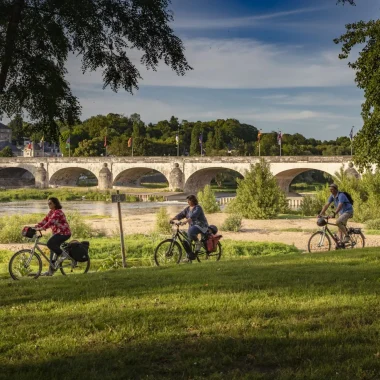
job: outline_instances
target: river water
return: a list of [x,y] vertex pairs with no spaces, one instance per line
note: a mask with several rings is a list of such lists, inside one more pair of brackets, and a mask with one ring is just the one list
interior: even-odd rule
[[[76,211],[83,215],[101,215],[114,217],[118,216],[117,206],[116,203],[89,201],[66,201],[61,203],[65,212]],[[167,207],[170,213],[176,213],[182,210],[187,204],[187,202],[175,201],[168,201],[166,202],[147,202],[125,203],[121,203],[121,209],[123,214],[134,215],[153,213],[157,212],[162,207]],[[0,203],[0,216],[4,216],[18,214],[47,213],[49,211],[47,201],[34,200],[30,201]]]

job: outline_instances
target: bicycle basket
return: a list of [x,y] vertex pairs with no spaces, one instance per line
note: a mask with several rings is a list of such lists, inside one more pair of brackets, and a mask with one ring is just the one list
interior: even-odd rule
[[36,232],[37,231],[33,228],[31,227],[27,227],[27,226],[22,229],[22,236],[23,236],[27,238],[33,238],[35,236]]
[[89,260],[89,253],[88,255],[89,247],[89,242],[87,241],[80,242],[75,240],[67,244],[68,245],[67,250],[70,256],[76,261],[81,262],[85,262]]
[[318,218],[317,223],[318,226],[322,227],[326,225],[327,223],[326,219],[325,219],[321,217],[322,218]]

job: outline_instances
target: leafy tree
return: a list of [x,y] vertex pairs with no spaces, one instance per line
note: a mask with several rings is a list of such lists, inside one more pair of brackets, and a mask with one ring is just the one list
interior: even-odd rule
[[95,156],[100,156],[105,153],[104,144],[103,138],[97,137],[91,140],[84,140],[80,142],[78,146],[75,150],[73,156],[79,157],[82,156],[86,157]]
[[228,206],[228,211],[232,213],[237,213],[246,218],[253,219],[268,219],[273,218],[282,212],[286,211],[288,207],[286,196],[279,186],[276,179],[270,171],[270,165],[262,159],[259,163],[252,165],[249,171],[247,171],[244,179],[237,179],[238,187],[236,197]]
[[11,121],[8,125],[9,129],[10,127],[12,131],[12,140],[17,142],[18,143],[22,143],[24,134],[23,121],[22,116],[18,113]]
[[172,14],[168,8],[169,0],[81,0],[0,0],[0,114],[4,113],[11,117],[16,114],[27,112],[34,123],[36,130],[44,130],[46,137],[50,135],[57,140],[58,130],[57,120],[72,126],[79,118],[81,110],[78,100],[73,94],[65,77],[67,71],[65,66],[69,53],[82,56],[82,72],[103,69],[103,85],[116,91],[122,88],[131,93],[134,89],[138,89],[138,81],[141,77],[137,68],[127,54],[132,47],[142,52],[141,63],[148,68],[155,70],[161,59],[179,75],[183,75],[191,68],[185,58],[182,41],[175,35],[169,25],[173,18]]
[[[354,162],[362,169],[369,168],[373,163],[380,164],[380,67],[379,63],[380,59],[380,20],[371,20],[367,22],[361,21],[346,25],[346,33],[335,39],[334,42],[342,45],[342,52],[339,56],[340,59],[347,59],[353,50],[360,46],[362,49],[356,61],[347,63],[354,71],[356,76],[355,81],[358,87],[364,90],[365,101],[362,105],[362,115],[364,123],[363,127],[355,137],[353,144],[355,152]],[[355,5],[354,1],[348,0],[339,0],[340,3],[348,3]]]
[[12,157],[13,155],[12,148],[11,150],[10,146],[7,146],[1,150],[0,153],[0,157]]
[[214,213],[220,211],[220,207],[217,201],[215,196],[215,192],[212,190],[210,185],[206,185],[203,190],[202,190],[197,193],[197,197],[199,202],[203,209],[206,213]]

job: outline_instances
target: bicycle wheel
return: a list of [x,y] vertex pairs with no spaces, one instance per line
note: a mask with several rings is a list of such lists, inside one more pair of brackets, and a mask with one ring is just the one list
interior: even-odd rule
[[331,242],[329,236],[321,231],[318,231],[311,236],[308,243],[308,252],[312,253],[316,252],[320,252],[329,251],[331,248]]
[[346,244],[346,248],[350,249],[355,248],[364,248],[365,244],[365,238],[362,232],[359,234],[350,234],[350,243]]
[[198,253],[197,258],[198,262],[201,262],[201,258],[202,259],[209,261],[219,261],[221,257],[222,253],[222,246],[220,242],[218,242],[216,251],[212,252],[208,252],[202,247],[201,251]]
[[90,267],[90,258],[88,258],[88,261],[84,262],[78,262],[70,258],[69,258],[67,259],[66,259],[60,264],[59,269],[63,275],[67,276],[68,275],[79,274],[83,274],[87,273]]
[[42,262],[40,256],[35,253],[32,254],[32,250],[25,249],[17,252],[12,256],[10,260],[8,269],[11,277],[15,280],[34,279],[38,278],[41,273],[42,267]]
[[177,264],[180,262],[182,254],[182,249],[178,242],[177,242],[172,239],[166,239],[160,243],[156,248],[154,254],[154,261],[157,266],[172,266]]

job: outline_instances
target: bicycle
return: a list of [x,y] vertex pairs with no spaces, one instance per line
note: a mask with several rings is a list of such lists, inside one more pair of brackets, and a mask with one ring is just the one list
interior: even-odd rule
[[[187,253],[194,256],[199,263],[202,257],[206,260],[210,260],[219,261],[222,254],[222,246],[220,242],[218,242],[215,252],[208,252],[206,248],[207,233],[202,235],[201,244],[201,248],[199,252],[195,254],[195,242],[190,243],[188,236],[186,231],[180,229],[179,227],[187,224],[183,222],[171,222],[171,224],[175,225],[176,229],[173,233],[172,238],[164,240],[159,243],[154,252],[154,261],[157,266],[173,266],[178,264],[181,262],[182,254],[182,248]],[[192,263],[192,260],[188,261]]]
[[90,267],[90,258],[84,262],[77,262],[69,255],[65,249],[67,249],[70,243],[64,243],[60,246],[67,255],[62,261],[58,259],[55,263],[58,255],[54,254],[52,263],[50,260],[44,253],[40,247],[47,247],[46,243],[42,243],[38,240],[44,235],[39,231],[35,231],[34,236],[30,239],[35,239],[33,247],[30,249],[24,249],[17,252],[11,257],[8,268],[10,275],[14,280],[31,279],[36,279],[41,275],[42,267],[42,263],[41,256],[48,262],[49,266],[55,271],[59,269],[63,276],[80,273],[87,273]]
[[314,233],[310,238],[308,244],[308,253],[316,252],[331,251],[331,238],[335,244],[335,249],[344,249],[363,248],[365,245],[365,237],[360,228],[347,228],[349,238],[349,242],[346,243],[341,241],[338,236],[329,229],[328,225],[336,226],[336,224],[328,222],[331,216],[323,216],[318,219],[317,224],[322,227],[322,230]]

